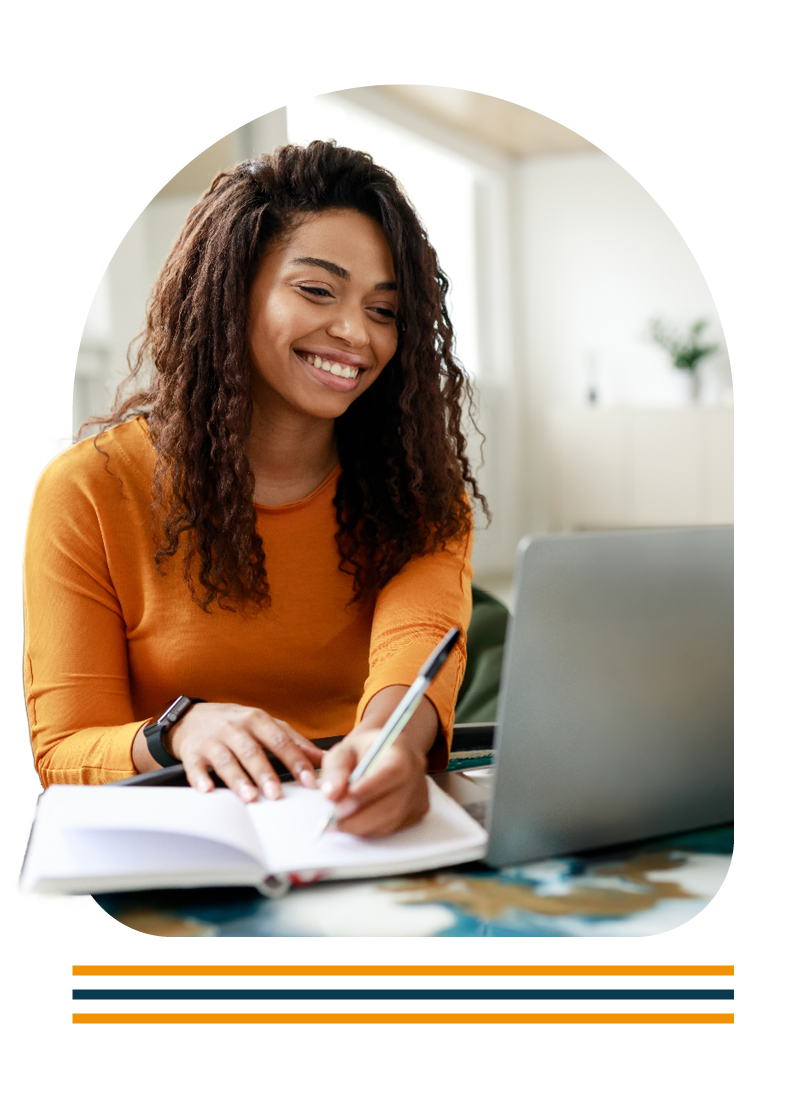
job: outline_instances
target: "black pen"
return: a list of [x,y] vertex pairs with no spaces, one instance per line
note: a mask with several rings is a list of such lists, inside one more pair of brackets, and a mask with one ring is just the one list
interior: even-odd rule
[[[373,744],[356,766],[349,778],[350,786],[369,772],[377,761],[381,753],[395,741],[415,711],[426,691],[444,664],[462,632],[457,626],[450,630],[424,663],[414,681],[389,717]],[[335,802],[321,822],[315,838],[320,838],[336,818],[336,807]]]

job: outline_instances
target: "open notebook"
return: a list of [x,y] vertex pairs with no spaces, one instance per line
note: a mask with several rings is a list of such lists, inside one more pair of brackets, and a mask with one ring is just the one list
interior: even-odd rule
[[384,838],[369,841],[332,830],[315,840],[317,826],[330,805],[318,790],[308,790],[294,782],[283,785],[283,798],[273,802],[262,798],[247,806],[227,789],[202,795],[189,788],[122,788],[111,786],[51,786],[41,795],[20,882],[23,891],[85,893],[156,888],[260,884],[266,877],[297,873],[304,877],[353,878],[408,873],[479,859],[486,851],[487,833],[465,810],[428,777],[430,810],[419,824]]

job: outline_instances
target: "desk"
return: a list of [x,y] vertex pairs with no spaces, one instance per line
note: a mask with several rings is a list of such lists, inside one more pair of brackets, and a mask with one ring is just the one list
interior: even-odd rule
[[385,879],[324,883],[294,888],[281,898],[269,899],[248,888],[130,892],[95,896],[103,910],[130,928],[161,936],[553,936],[639,936],[663,932],[683,924],[702,910],[718,890],[728,870],[733,846],[732,824],[597,852],[537,862],[493,872],[480,862],[439,871]]

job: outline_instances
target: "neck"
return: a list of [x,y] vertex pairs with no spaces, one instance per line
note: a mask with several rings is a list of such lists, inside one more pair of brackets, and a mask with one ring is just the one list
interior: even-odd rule
[[329,474],[337,462],[333,420],[297,413],[272,411],[268,414],[254,402],[253,417],[247,448],[248,460],[255,479],[254,501],[264,505],[283,505],[302,499],[314,491]]

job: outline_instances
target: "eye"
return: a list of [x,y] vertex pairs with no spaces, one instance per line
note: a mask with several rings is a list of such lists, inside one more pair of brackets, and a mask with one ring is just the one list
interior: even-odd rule
[[299,291],[319,297],[329,297],[332,293],[327,289],[319,287],[304,285],[299,285]]
[[381,307],[372,307],[370,310],[386,320],[396,320],[396,314],[393,309]]

